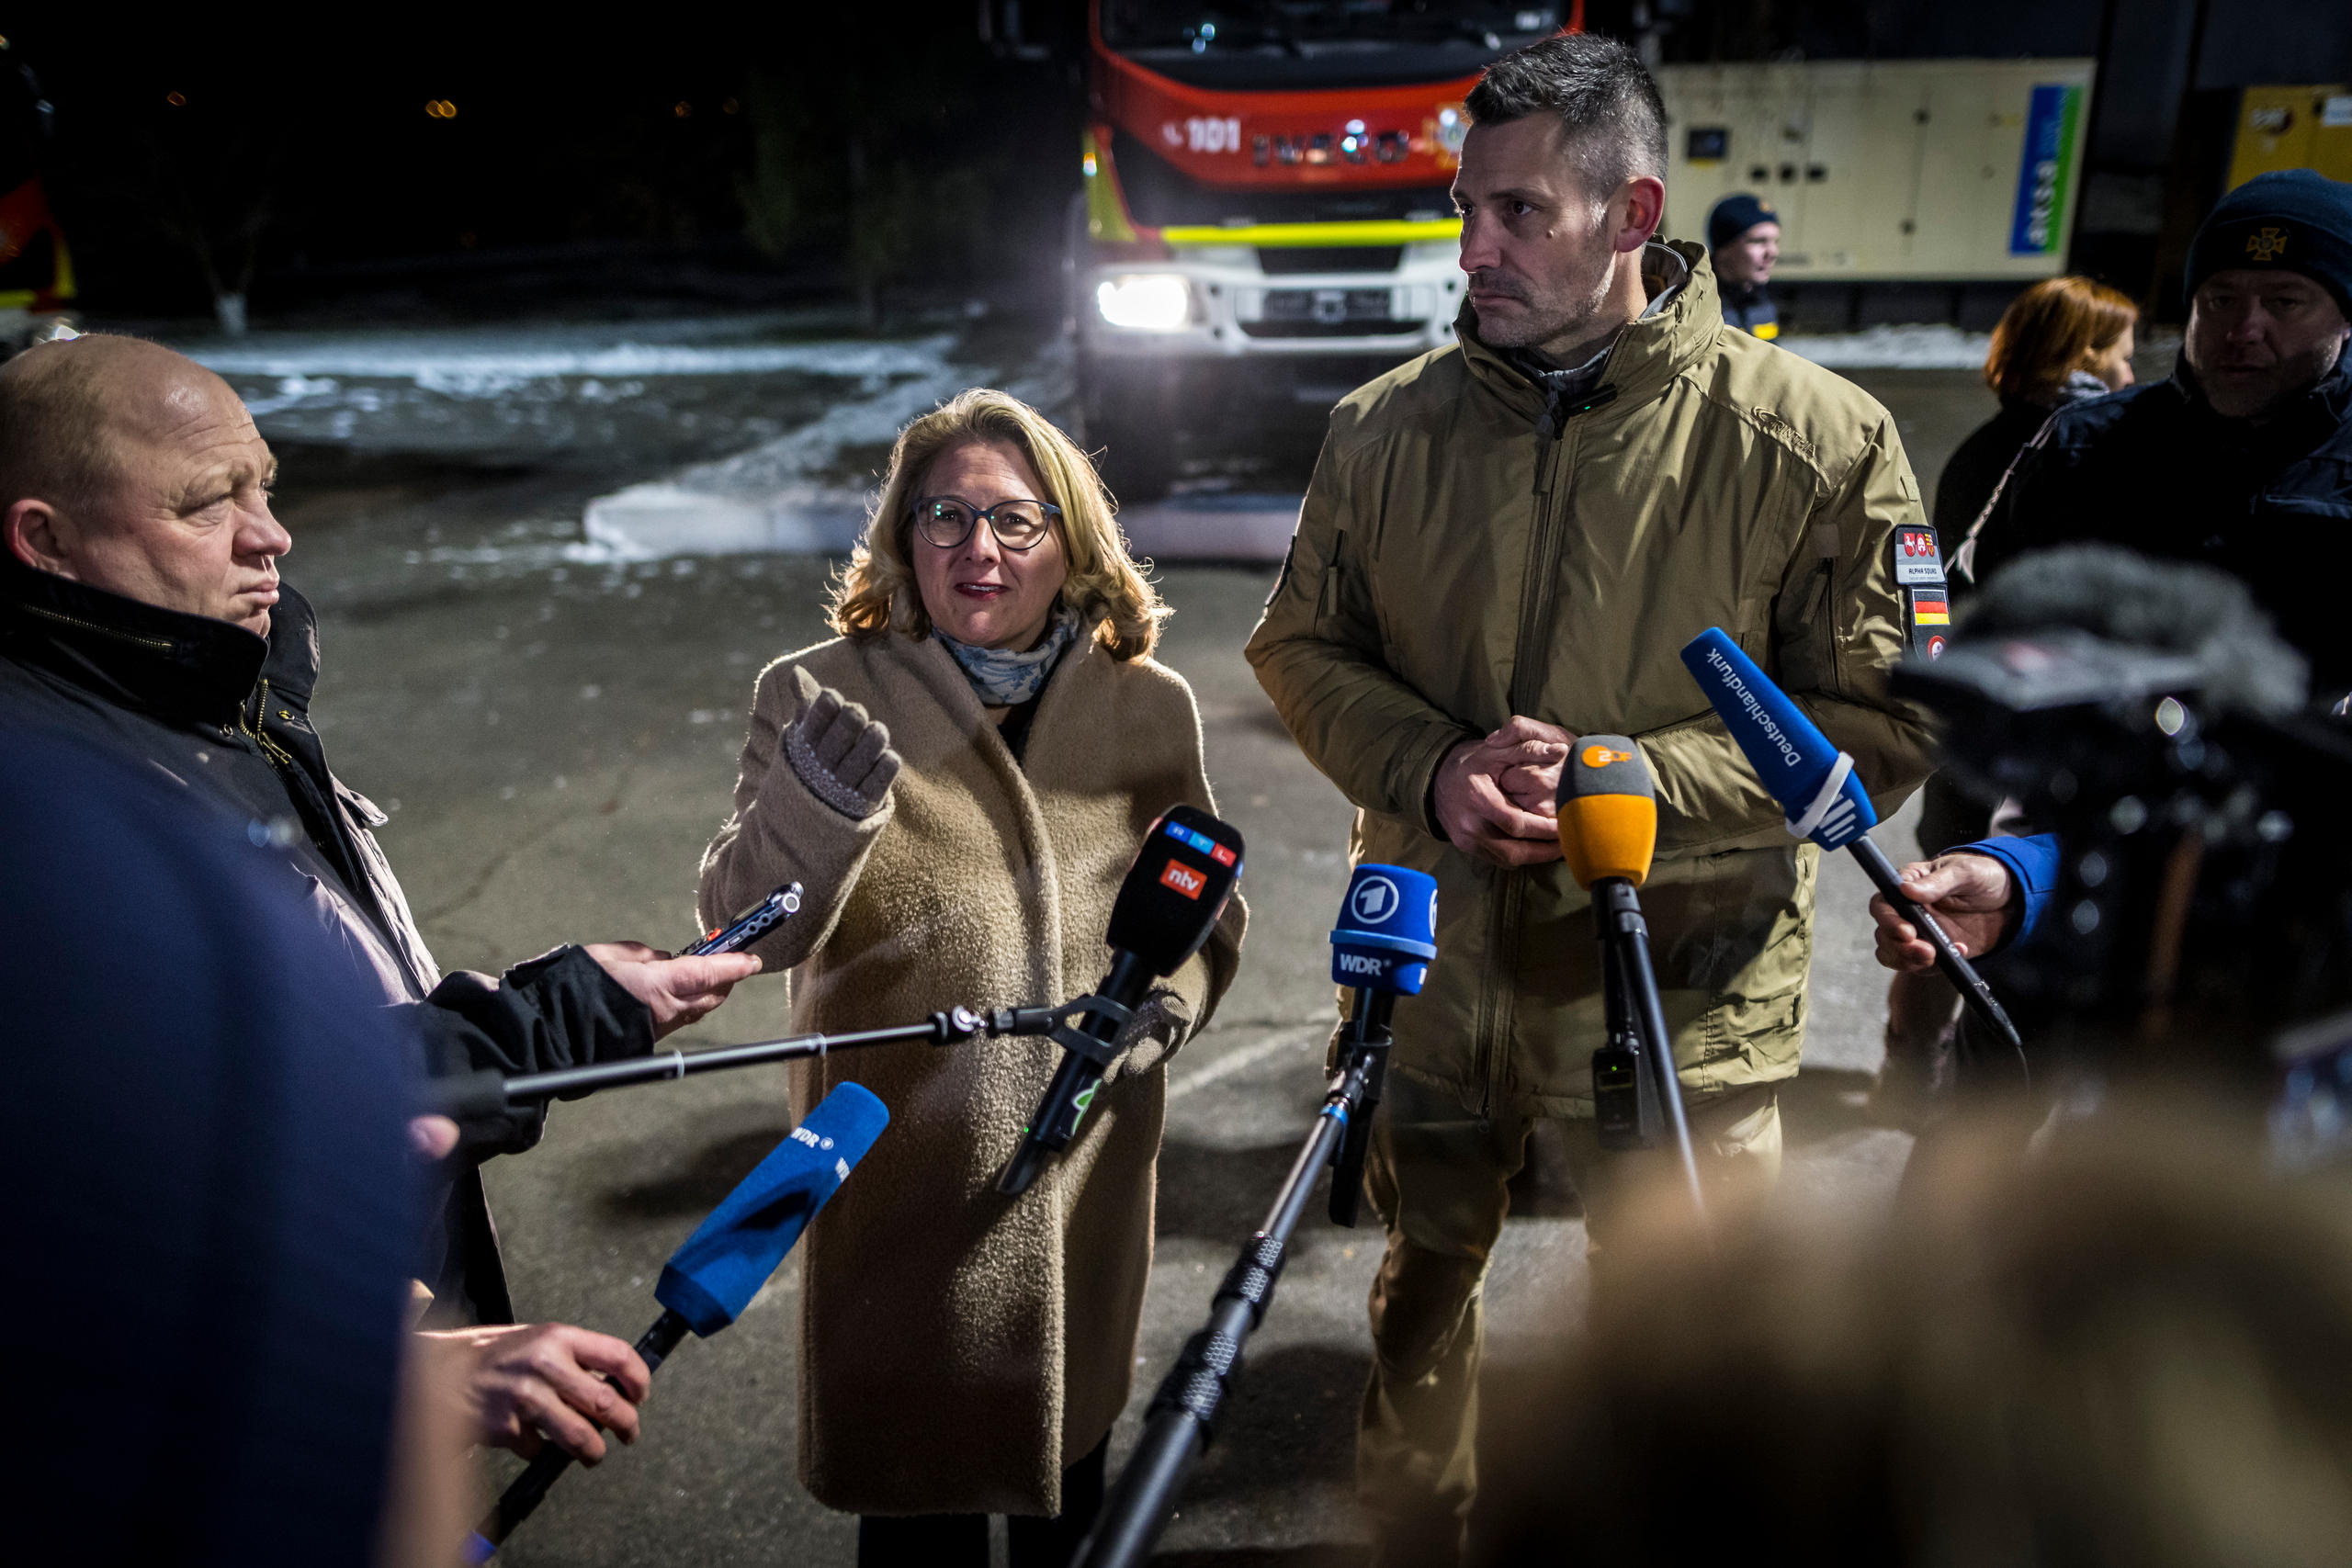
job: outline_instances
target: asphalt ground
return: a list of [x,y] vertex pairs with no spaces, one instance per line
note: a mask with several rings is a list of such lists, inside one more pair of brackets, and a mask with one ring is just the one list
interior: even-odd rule
[[[671,946],[691,938],[697,858],[727,808],[754,672],[772,657],[820,639],[828,560],[769,555],[610,565],[496,543],[521,529],[530,541],[612,483],[647,477],[643,455],[577,448],[493,464],[281,443],[288,468],[279,513],[298,541],[287,575],[320,602],[324,665],[314,712],[338,773],[391,813],[381,838],[440,962],[492,972],[563,942],[631,937]],[[1133,1440],[1144,1404],[1279,1184],[1318,1106],[1331,1004],[1326,939],[1344,881],[1349,807],[1289,740],[1240,655],[1273,569],[1176,564],[1158,575],[1175,614],[1161,653],[1197,693],[1219,807],[1248,838],[1250,930],[1241,975],[1213,1025],[1172,1064],[1155,1258],[1129,1413],[1113,1439],[1114,1468]],[[501,1555],[514,1564],[849,1562],[855,1523],[816,1505],[794,1478],[797,1265],[790,1261],[731,1330],[683,1347],[657,1377],[639,1444],[563,1481]],[[650,1291],[668,1252],[791,1127],[782,1068],[758,1068],[598,1097],[557,1108],[543,1145],[486,1171],[520,1313],[635,1337],[658,1313]],[[1161,1561],[1197,1564],[1357,1560],[1364,1532],[1348,1497],[1354,1412],[1369,1360],[1364,1312],[1380,1233],[1329,1225],[1317,1200],[1295,1239],[1288,1268],[1219,1431],[1161,1545]],[[1886,1198],[1911,1143],[1868,1109],[1884,986],[1869,955],[1862,877],[1842,855],[1825,864],[1805,1068],[1787,1094],[1786,1203],[1854,1213]],[[1541,1129],[1487,1286],[1489,1379],[1504,1381],[1577,1332],[1584,1286],[1582,1223],[1555,1152]],[[1965,371],[1856,372],[1894,412],[1917,469],[1928,476],[1993,401]],[[787,1032],[781,985],[759,979],[678,1043],[709,1045]],[[1898,862],[1911,852],[1907,813],[1879,834]],[[480,1469],[486,1495],[520,1466],[492,1453]],[[1312,445],[1263,465],[1302,483]]]

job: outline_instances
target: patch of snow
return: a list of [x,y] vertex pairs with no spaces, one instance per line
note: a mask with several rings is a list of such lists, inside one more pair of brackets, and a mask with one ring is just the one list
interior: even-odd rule
[[282,338],[276,342],[193,345],[189,356],[223,376],[279,378],[279,395],[296,399],[334,392],[332,377],[408,380],[426,390],[460,398],[496,398],[529,381],[562,378],[594,378],[593,399],[615,395],[603,382],[656,376],[772,374],[785,372],[865,378],[921,374],[954,344],[948,334],[900,342],[835,340],[764,344],[687,344],[638,341],[587,343],[538,334],[469,333]]
[[1982,369],[1990,349],[1990,334],[1966,333],[1951,325],[1882,325],[1845,334],[1793,334],[1777,339],[1779,346],[1831,368]]

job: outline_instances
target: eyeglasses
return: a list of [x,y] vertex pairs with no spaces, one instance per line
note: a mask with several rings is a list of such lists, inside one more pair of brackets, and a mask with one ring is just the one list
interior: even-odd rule
[[986,519],[1000,545],[1012,552],[1025,552],[1043,539],[1054,521],[1061,517],[1061,509],[1054,504],[1024,499],[1004,501],[990,508],[978,509],[957,498],[942,496],[918,499],[912,508],[915,528],[929,544],[944,550],[957,547],[971,536],[979,520]]

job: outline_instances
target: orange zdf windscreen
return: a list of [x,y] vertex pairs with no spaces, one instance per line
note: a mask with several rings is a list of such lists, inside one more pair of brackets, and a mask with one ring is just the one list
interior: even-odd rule
[[1656,849],[1657,810],[1653,780],[1634,743],[1623,736],[1588,735],[1577,739],[1563,771],[1557,795],[1557,832],[1566,861],[1579,885],[1588,888],[1601,878],[1619,877],[1637,886],[1645,881]]

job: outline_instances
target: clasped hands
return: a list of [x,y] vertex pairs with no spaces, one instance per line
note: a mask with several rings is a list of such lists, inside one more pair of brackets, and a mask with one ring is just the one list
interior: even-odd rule
[[1515,716],[1483,739],[1462,741],[1447,753],[1438,769],[1433,791],[1436,823],[1458,851],[1491,864],[1510,867],[1538,864],[1559,859],[1556,797],[1564,765],[1577,738],[1559,727],[1522,716]]

